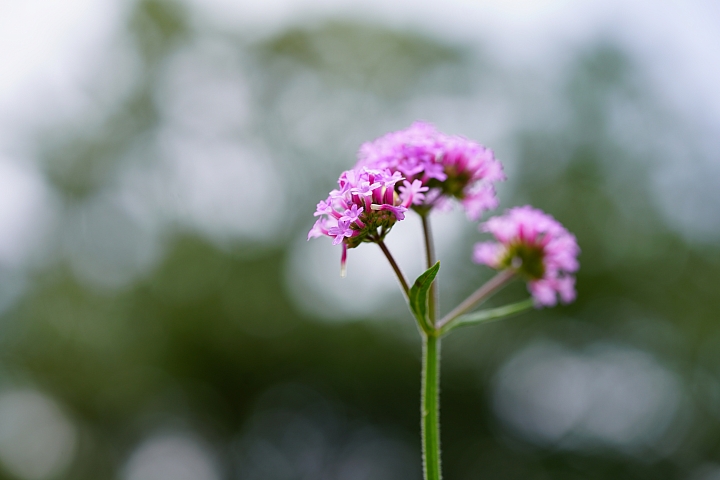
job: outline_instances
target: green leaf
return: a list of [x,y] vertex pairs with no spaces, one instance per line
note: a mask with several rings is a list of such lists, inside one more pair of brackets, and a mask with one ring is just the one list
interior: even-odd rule
[[412,312],[420,323],[424,330],[428,331],[430,324],[428,316],[428,293],[440,267],[439,261],[419,276],[415,281],[408,294],[409,300],[409,306]]
[[535,302],[530,298],[523,301],[496,308],[483,310],[465,315],[459,317],[443,327],[441,331],[441,336],[458,327],[474,325],[504,318],[520,313],[533,307]]

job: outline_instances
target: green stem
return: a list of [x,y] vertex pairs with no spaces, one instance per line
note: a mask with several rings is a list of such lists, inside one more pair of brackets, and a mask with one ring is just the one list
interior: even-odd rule
[[515,315],[530,309],[534,306],[534,300],[531,298],[519,302],[496,308],[483,310],[458,317],[444,326],[440,331],[440,335],[442,336],[457,328],[465,326],[476,325],[481,323],[485,323]]
[[[426,264],[428,269],[436,263],[435,256],[435,250],[429,216],[429,211],[420,215],[422,220],[423,231],[425,242]],[[437,312],[439,308],[438,293],[438,281],[437,277],[431,285],[428,300],[428,306],[430,321],[434,327],[437,316]]]
[[439,375],[440,353],[440,338],[434,334],[430,335],[424,334],[422,378],[421,419],[424,480],[441,480],[440,451],[439,413]]
[[484,301],[514,278],[515,274],[510,270],[503,270],[497,274],[468,297],[438,322],[437,321],[436,328],[441,331],[444,326],[456,318],[470,310],[478,304]]
[[409,292],[409,287],[407,282],[403,274],[398,265],[385,244],[382,240],[378,240],[377,243],[385,255],[392,267],[400,283],[406,298],[408,298]]

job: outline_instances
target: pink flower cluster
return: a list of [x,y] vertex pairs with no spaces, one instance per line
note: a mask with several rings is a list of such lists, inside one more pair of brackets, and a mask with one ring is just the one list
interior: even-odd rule
[[476,244],[473,257],[476,263],[487,265],[495,269],[510,269],[528,280],[528,287],[538,306],[552,306],[556,304],[558,294],[563,303],[572,302],[575,298],[575,279],[572,274],[580,268],[577,258],[580,251],[575,237],[551,216],[530,206],[510,208],[504,215],[491,218],[480,226],[481,231],[490,232],[498,242],[483,242]]
[[[342,265],[344,269],[347,248],[353,248],[364,242],[377,242],[383,239],[397,221],[404,219],[409,206],[418,198],[422,198],[427,188],[422,186],[419,181],[407,182],[399,172],[391,172],[387,169],[373,169],[362,167],[357,169],[343,172],[338,181],[339,189],[332,190],[327,199],[318,203],[315,215],[319,217],[308,235],[308,239],[323,236],[333,237],[333,245],[343,244]],[[395,187],[401,180],[400,194],[396,194]]]
[[435,207],[443,207],[447,200],[454,198],[459,200],[472,220],[478,220],[483,212],[496,208],[498,204],[493,183],[505,179],[501,163],[495,159],[492,151],[477,143],[460,136],[447,135],[438,131],[430,123],[416,122],[407,129],[389,133],[371,142],[363,144],[359,152],[357,166],[378,169],[388,169],[392,172],[398,172],[414,185],[416,181],[429,192],[421,196],[415,196],[412,205],[417,211],[426,212]]
[[[341,265],[344,272],[348,248],[354,248],[364,242],[382,242],[395,223],[404,219],[409,208],[426,215],[431,209],[445,206],[452,199],[458,199],[471,219],[476,220],[486,211],[498,207],[494,183],[505,179],[501,164],[494,157],[492,151],[463,137],[443,134],[427,123],[416,122],[407,129],[391,133],[362,145],[355,168],[344,172],[338,180],[339,188],[331,191],[327,199],[318,203],[315,216],[319,217],[308,235],[308,239],[323,236],[333,237],[333,245],[343,245]],[[491,218],[481,225],[481,231],[492,233],[497,241],[476,243],[473,257],[475,262],[500,270],[509,270],[527,280],[529,289],[538,306],[553,306],[560,299],[564,304],[573,301],[576,295],[574,273],[580,268],[577,259],[579,249],[575,237],[551,216],[529,206],[511,208],[504,215]]]

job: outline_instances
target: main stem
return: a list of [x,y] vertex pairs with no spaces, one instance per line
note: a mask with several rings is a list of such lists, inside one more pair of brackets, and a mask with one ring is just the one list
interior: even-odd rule
[[440,338],[434,334],[429,335],[423,333],[423,354],[421,420],[423,453],[423,468],[425,480],[441,480],[439,418],[439,380],[440,358]]
[[[431,268],[436,263],[434,243],[429,216],[429,212],[425,213],[420,215],[422,220],[423,231],[425,242],[426,264],[427,269]],[[434,327],[437,316],[437,312],[439,307],[438,291],[438,281],[437,277],[431,285],[428,300],[428,307],[430,318],[430,322]]]
[[[428,300],[428,308],[430,324],[433,331],[429,333],[423,333],[423,354],[421,400],[421,420],[424,480],[441,480],[439,416],[439,384],[440,362],[440,338],[435,326],[437,317],[438,305],[438,284],[437,277],[431,285]],[[434,244],[428,212],[421,215],[424,237],[427,268],[435,264],[435,253]]]

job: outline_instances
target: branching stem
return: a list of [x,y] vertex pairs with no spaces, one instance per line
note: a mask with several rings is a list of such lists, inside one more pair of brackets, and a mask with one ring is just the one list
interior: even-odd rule
[[447,324],[454,319],[465,313],[481,302],[488,298],[512,280],[516,275],[510,270],[503,270],[497,274],[468,297],[450,312],[441,319],[436,325],[436,329],[441,330]]

